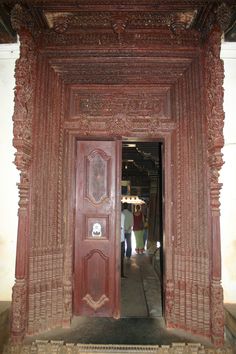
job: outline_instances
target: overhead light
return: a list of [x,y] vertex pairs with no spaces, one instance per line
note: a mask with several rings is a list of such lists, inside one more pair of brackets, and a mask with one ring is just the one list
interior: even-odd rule
[[124,142],[123,147],[135,148],[136,146],[136,144],[134,143],[125,143]]
[[137,196],[133,196],[129,195],[130,196],[122,196],[121,201],[123,203],[134,204],[138,205],[139,204],[145,204],[145,203],[142,199]]

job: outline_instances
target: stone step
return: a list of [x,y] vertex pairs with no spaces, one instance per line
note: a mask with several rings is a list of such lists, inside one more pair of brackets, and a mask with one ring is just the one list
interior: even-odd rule
[[39,340],[29,345],[15,346],[6,346],[3,354],[47,354],[51,353],[70,354],[103,354],[107,353],[112,354],[129,354],[134,353],[145,354],[147,353],[152,354],[188,354],[192,353],[199,354],[215,354],[213,353],[222,354],[232,354],[233,350],[229,347],[225,347],[220,349],[206,348],[202,344],[198,343],[191,343],[187,344],[183,343],[174,343],[171,345],[165,345],[161,346],[153,345],[152,346],[148,345],[143,346],[141,345],[105,345],[79,344],[65,343],[62,341],[45,341]]

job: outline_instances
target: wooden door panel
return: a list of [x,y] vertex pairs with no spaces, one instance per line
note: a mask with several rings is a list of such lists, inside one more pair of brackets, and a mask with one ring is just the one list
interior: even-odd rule
[[116,206],[117,200],[116,185],[117,181],[116,174],[117,167],[116,148],[116,142],[112,141],[77,141],[76,169],[76,201],[75,224],[75,255],[74,278],[74,312],[78,315],[101,316],[112,316],[120,310],[116,308],[117,301],[118,275],[117,258],[116,221]]

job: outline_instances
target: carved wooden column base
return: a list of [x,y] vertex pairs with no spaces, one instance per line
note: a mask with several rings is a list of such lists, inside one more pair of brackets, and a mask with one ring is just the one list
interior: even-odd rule
[[24,337],[26,329],[26,313],[27,313],[26,309],[27,287],[26,282],[23,278],[22,280],[16,280],[15,284],[13,288],[12,300],[11,319],[12,317],[11,326],[11,339],[13,343],[16,343],[21,342]]
[[220,283],[220,281],[213,281],[211,287],[211,301],[212,323],[212,340],[213,344],[217,347],[220,347],[224,345],[224,318],[223,297],[223,289]]
[[68,280],[66,281],[64,281],[64,308],[62,324],[64,328],[69,328],[71,324],[72,312],[72,300],[71,302],[72,296],[72,282]]
[[175,327],[174,323],[173,322],[173,318],[174,300],[174,282],[171,280],[167,280],[165,288],[165,316],[167,328],[171,328]]

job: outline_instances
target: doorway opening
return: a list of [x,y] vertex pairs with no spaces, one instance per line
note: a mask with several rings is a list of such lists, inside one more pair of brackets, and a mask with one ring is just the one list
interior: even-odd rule
[[163,256],[163,204],[163,143],[156,141],[129,141],[122,143],[122,179],[121,183],[122,209],[128,209],[131,213],[135,213],[138,207],[141,211],[143,218],[141,238],[143,239],[143,245],[140,246],[140,233],[137,240],[137,233],[131,229],[131,252],[129,242],[129,232],[125,234],[124,277],[121,278],[121,317],[161,317],[163,314]]

